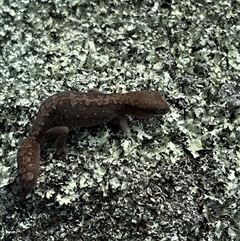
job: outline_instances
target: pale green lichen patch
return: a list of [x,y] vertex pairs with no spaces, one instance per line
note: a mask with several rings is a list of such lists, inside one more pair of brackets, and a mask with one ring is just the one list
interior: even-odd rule
[[[130,3],[121,0],[109,1],[45,1],[12,0],[0,2],[0,17],[1,21],[0,36],[1,45],[0,68],[1,72],[0,119],[1,136],[0,141],[0,240],[202,240],[238,240],[240,236],[239,210],[240,202],[240,153],[239,149],[240,129],[240,93],[239,12],[240,6],[239,1],[191,1],[134,1]],[[41,171],[36,188],[24,199],[14,197],[7,186],[17,174],[16,152],[21,142],[26,136],[41,101],[56,92],[68,89],[86,91],[91,88],[97,88],[104,92],[124,92],[133,90],[154,89],[162,93],[170,106],[170,111],[165,117],[142,120],[130,119],[127,133],[116,132],[112,125],[89,128],[70,133],[67,142],[69,153],[66,159],[58,160],[53,158],[53,146],[50,142],[42,148]]]

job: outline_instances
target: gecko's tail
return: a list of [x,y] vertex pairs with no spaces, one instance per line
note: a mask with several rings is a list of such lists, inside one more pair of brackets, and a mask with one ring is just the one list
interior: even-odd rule
[[14,195],[20,196],[24,196],[31,192],[35,185],[39,174],[40,162],[40,144],[35,137],[28,137],[21,145],[19,149],[17,154],[18,172],[18,185],[11,188]]

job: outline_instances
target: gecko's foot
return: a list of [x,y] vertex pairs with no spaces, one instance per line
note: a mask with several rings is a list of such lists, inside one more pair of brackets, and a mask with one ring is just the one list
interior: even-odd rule
[[68,150],[68,148],[64,147],[62,148],[60,148],[54,153],[53,157],[57,159],[63,159],[67,156]]

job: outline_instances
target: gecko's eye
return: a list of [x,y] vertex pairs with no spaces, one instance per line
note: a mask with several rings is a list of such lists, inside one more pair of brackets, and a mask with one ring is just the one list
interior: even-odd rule
[[159,109],[155,109],[154,114],[157,115],[164,115],[170,110],[167,108],[157,108]]
[[160,109],[155,109],[154,112],[156,115],[161,114],[163,113],[163,109],[162,109],[158,108]]

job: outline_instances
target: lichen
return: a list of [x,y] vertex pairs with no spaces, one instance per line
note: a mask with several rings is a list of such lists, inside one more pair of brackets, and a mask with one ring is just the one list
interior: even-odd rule
[[[0,106],[1,111],[0,122],[1,133],[0,158],[1,175],[0,180],[0,240],[211,240],[237,240],[240,235],[239,210],[240,136],[239,119],[240,62],[239,47],[239,1],[218,1],[155,1],[149,0],[128,2],[120,0],[108,1],[45,1],[11,0],[1,2],[0,15],[2,26],[0,30],[1,49],[0,64],[1,73]],[[126,133],[116,132],[109,125],[82,129],[69,135],[67,142],[69,153],[65,160],[53,159],[53,145],[49,143],[43,147],[41,171],[35,191],[22,200],[13,196],[6,185],[16,177],[16,154],[20,143],[26,136],[41,101],[56,92],[68,89],[86,91],[90,88],[97,88],[104,92],[124,92],[132,90],[153,89],[160,91],[170,105],[171,112],[161,119],[130,120],[129,129]]]

